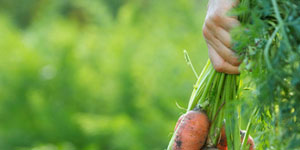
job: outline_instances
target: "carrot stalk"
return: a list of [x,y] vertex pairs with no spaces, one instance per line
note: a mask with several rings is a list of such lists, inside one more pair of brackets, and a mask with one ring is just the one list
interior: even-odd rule
[[245,135],[242,142],[241,147],[242,150],[246,150],[247,146],[247,144],[246,144],[248,140],[250,133],[250,132],[252,125],[252,121],[257,113],[259,111],[257,110],[259,109],[255,108],[252,113],[248,122]]
[[207,61],[207,63],[201,73],[200,76],[199,76],[195,86],[194,85],[194,89],[190,98],[187,110],[188,111],[192,110],[196,105],[198,102],[197,100],[203,91],[204,86],[206,79],[212,70],[212,68],[210,62],[211,61]]
[[[239,83],[237,79],[238,75],[230,75],[222,73],[216,72],[209,60],[208,59],[207,63],[199,76],[195,85],[188,104],[187,113],[197,106],[197,105],[207,112],[208,118],[211,122],[211,123],[208,135],[208,141],[213,142],[210,144],[216,145],[220,136],[220,132],[224,118],[226,121],[226,133],[233,133],[228,135],[228,148],[232,147],[239,148],[240,142],[232,141],[240,138],[239,131],[238,121],[232,119],[232,117],[237,117],[238,115],[230,113],[233,111],[225,111],[226,103],[231,102],[235,99]],[[172,137],[169,143],[167,150],[171,150],[174,143],[176,133],[181,126],[180,122]],[[184,55],[187,57],[187,54]],[[188,57],[189,63],[190,61]]]

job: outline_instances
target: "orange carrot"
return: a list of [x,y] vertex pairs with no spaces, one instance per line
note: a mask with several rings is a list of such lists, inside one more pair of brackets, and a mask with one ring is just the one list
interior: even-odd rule
[[[224,127],[223,128],[222,126],[220,139],[217,145],[217,148],[220,150],[225,150],[229,149],[227,147],[227,142],[226,135]],[[248,145],[250,145],[249,150],[254,150],[255,145],[254,142],[253,138],[249,135],[247,142]],[[241,143],[243,141],[246,131],[242,130],[240,130],[241,139]]]
[[219,143],[218,141],[217,148],[220,150],[227,150],[227,141],[225,131],[225,127],[222,127],[221,129],[221,133]]
[[199,150],[202,148],[206,141],[209,129],[209,121],[206,114],[202,111],[199,109],[194,109],[194,110],[187,112],[179,124],[178,128],[179,128],[175,138],[175,141],[173,145],[173,150]]

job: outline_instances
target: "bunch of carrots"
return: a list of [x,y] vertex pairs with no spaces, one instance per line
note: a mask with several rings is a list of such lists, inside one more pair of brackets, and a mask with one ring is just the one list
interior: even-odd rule
[[[198,78],[189,101],[188,107],[185,114],[184,114],[178,119],[173,136],[169,143],[167,150],[189,150],[212,149],[218,149],[222,150],[233,149],[247,149],[254,150],[254,143],[252,138],[248,132],[251,126],[251,123],[249,123],[246,131],[240,130],[238,118],[238,111],[234,104],[237,99],[237,93],[240,85],[239,76],[216,72],[209,60]],[[185,57],[188,63],[194,71],[192,64],[186,51],[185,52]]]
[[[186,51],[184,51],[185,57],[188,64],[190,66],[197,77],[197,81],[195,85],[189,101],[187,111],[178,120],[172,137],[169,143],[167,150],[206,150],[211,149],[228,150],[254,150],[255,146],[253,138],[248,134],[251,129],[253,120],[257,114],[258,110],[259,109],[255,108],[249,118],[246,130],[241,130],[241,125],[242,119],[240,116],[239,95],[245,86],[239,79],[239,75],[233,75],[216,72],[209,59],[199,77],[197,74]],[[246,22],[246,14],[241,14],[238,19],[242,22]],[[240,6],[249,6],[249,1],[241,0]]]

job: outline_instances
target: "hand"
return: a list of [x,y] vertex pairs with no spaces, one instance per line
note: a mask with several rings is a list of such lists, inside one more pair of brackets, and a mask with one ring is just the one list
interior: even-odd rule
[[234,53],[231,49],[231,41],[230,30],[234,27],[238,26],[239,22],[236,17],[230,16],[227,15],[228,11],[234,7],[239,2],[236,0],[210,0],[208,5],[208,9],[205,21],[203,28],[203,34],[205,38],[208,47],[210,59],[216,71],[231,74],[238,74],[239,72],[238,67],[240,63]]

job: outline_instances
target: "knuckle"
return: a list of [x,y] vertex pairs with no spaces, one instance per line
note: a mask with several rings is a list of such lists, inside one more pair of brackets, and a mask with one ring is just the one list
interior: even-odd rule
[[234,52],[232,51],[233,52],[229,55],[228,59],[229,57],[228,61],[231,65],[235,66],[239,66],[240,64],[240,62],[238,58]]
[[209,16],[205,21],[204,26],[209,28],[213,26],[214,22],[213,21],[212,16]]
[[218,14],[216,14],[212,16],[212,21],[214,21],[216,23],[220,22],[221,18]]
[[202,30],[203,36],[206,38],[210,37],[209,36],[209,31],[206,25],[205,24]]
[[220,23],[221,22],[223,17],[220,13],[217,12],[215,13],[211,16],[210,15],[210,20],[217,24],[218,23]]
[[231,63],[232,63],[233,66],[239,66],[240,65],[240,61],[236,58],[234,58]]

